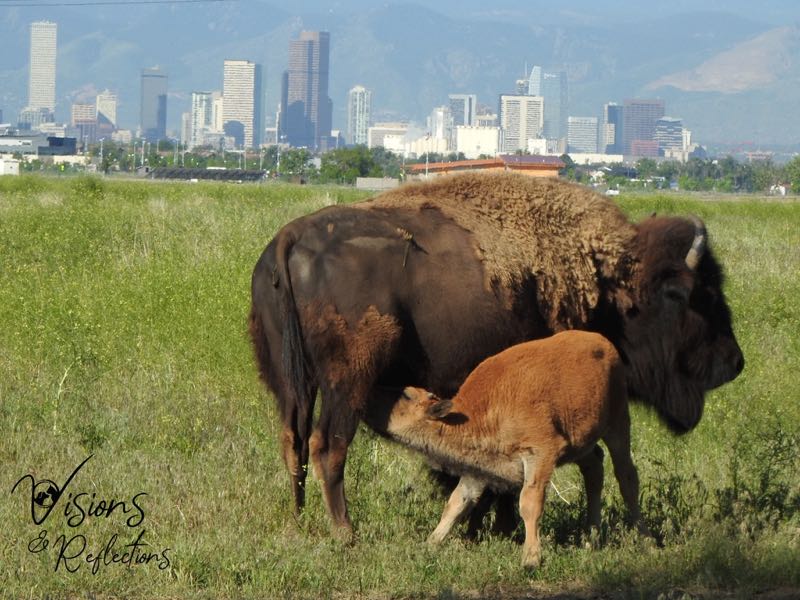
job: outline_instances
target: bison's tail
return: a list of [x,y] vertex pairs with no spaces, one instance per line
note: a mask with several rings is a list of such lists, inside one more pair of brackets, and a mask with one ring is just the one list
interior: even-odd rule
[[308,416],[313,409],[315,386],[313,380],[314,376],[308,360],[288,266],[289,254],[297,239],[293,231],[285,229],[278,237],[275,256],[275,267],[272,284],[277,290],[283,325],[282,346],[282,363],[288,393],[297,410],[297,427],[300,437],[306,440],[308,433],[307,428]]

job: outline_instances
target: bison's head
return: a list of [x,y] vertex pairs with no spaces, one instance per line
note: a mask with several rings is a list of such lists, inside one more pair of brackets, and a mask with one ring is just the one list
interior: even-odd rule
[[706,228],[698,218],[654,218],[643,221],[637,226],[636,249],[640,267],[634,283],[635,293],[634,305],[626,311],[621,324],[620,346],[628,363],[628,385],[633,395],[653,405],[672,429],[677,432],[687,432],[697,425],[702,414],[705,392],[734,379],[742,371],[744,360],[732,329],[730,312],[722,291],[722,272],[709,247]]

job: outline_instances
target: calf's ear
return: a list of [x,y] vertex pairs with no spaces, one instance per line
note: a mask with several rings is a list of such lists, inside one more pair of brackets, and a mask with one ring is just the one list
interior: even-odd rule
[[434,400],[430,406],[426,410],[426,416],[431,419],[436,420],[444,418],[451,412],[452,406],[452,399],[442,399],[434,396]]

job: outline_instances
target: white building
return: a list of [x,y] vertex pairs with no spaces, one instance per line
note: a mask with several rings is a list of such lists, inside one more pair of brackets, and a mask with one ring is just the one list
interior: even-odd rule
[[449,106],[439,106],[435,107],[427,119],[427,130],[431,138],[438,140],[444,140],[446,143],[444,152],[448,151],[452,144],[453,128],[453,119]]
[[188,135],[184,140],[188,150],[205,144],[205,135],[211,128],[213,124],[213,101],[211,92],[192,92],[191,99],[190,121]]
[[96,96],[96,114],[98,121],[101,121],[101,117],[107,120],[110,124],[116,128],[117,124],[117,95],[109,90],[105,90]]
[[525,150],[527,146],[527,140],[541,137],[544,120],[544,102],[542,96],[514,95],[508,95],[502,94],[500,98],[500,126],[503,131],[503,152],[513,153],[519,150]]
[[212,93],[212,130],[215,132],[220,133],[224,131],[224,99],[221,91],[216,91]]
[[568,116],[568,153],[572,152],[590,154],[594,154],[598,152],[598,121],[597,117],[588,117]]
[[381,146],[387,151],[394,153],[398,155],[405,156],[408,151],[408,146],[406,134],[394,134],[390,133],[383,136]]
[[358,85],[350,89],[348,93],[348,116],[346,142],[351,145],[367,145],[368,141],[368,132],[371,122],[371,114],[372,92],[362,86]]
[[402,138],[402,145],[404,148],[406,135],[408,132],[408,123],[378,123],[368,128],[368,138],[367,142],[368,148],[385,147],[388,151],[386,136],[394,136],[394,143],[398,137]]
[[455,128],[456,134],[456,151],[464,154],[467,159],[478,159],[481,155],[495,157],[500,151],[501,147],[501,131],[499,127],[458,126]]
[[31,22],[30,31],[30,59],[28,107],[34,109],[48,109],[51,113],[55,111],[56,59],[57,37],[57,23],[45,21]]
[[20,161],[12,158],[6,158],[0,157],[0,176],[7,175],[19,175],[19,165]]
[[263,133],[261,65],[245,60],[224,60],[223,90],[223,125],[227,135],[233,136],[237,141],[237,146],[246,148],[259,147]]
[[426,135],[407,143],[400,151],[392,150],[407,157],[417,157],[433,153],[444,154],[449,151],[449,140]]

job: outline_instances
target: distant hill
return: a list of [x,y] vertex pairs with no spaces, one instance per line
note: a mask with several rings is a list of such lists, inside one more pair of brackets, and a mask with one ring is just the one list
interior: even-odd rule
[[244,1],[185,5],[145,5],[108,7],[4,8],[0,5],[0,107],[12,120],[27,100],[28,23],[46,17],[59,23],[58,118],[68,119],[70,103],[108,87],[119,92],[119,120],[134,129],[138,121],[140,68],[157,64],[169,71],[169,127],[177,130],[181,111],[187,111],[191,91],[221,89],[224,58],[247,58],[265,65],[266,115],[274,117],[279,95],[280,74],[286,67],[289,40],[304,28],[331,31],[330,93],[334,104],[334,127],[345,128],[345,102],[348,88],[361,83],[374,91],[374,112],[383,118],[409,118],[422,122],[434,106],[445,103],[449,92],[477,93],[480,102],[495,107],[498,94],[512,90],[515,80],[534,64],[567,69],[570,81],[570,115],[598,115],[604,102],[654,94],[665,98],[669,115],[681,116],[700,141],[718,142],[748,139],[785,144],[800,141],[800,122],[793,117],[800,94],[798,28],[778,25],[791,10],[781,11],[777,2],[763,2],[760,10],[741,0],[703,2],[715,11],[698,12],[693,1],[682,0],[645,7],[630,0],[601,3],[579,0],[561,6],[541,0],[498,0],[489,5],[481,0],[444,0],[431,4],[309,0],[291,8],[264,0]]
[[800,28],[787,26],[769,30],[711,57],[694,68],[664,76],[646,86],[646,89],[656,90],[665,86],[671,86],[680,90],[690,92],[709,92],[736,93],[757,90],[774,83],[789,74],[800,65]]

